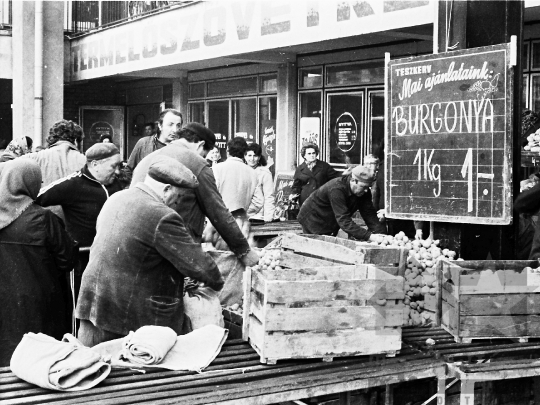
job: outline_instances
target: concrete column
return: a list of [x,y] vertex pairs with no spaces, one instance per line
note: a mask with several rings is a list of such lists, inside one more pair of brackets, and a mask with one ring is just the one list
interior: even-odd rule
[[13,1],[13,26],[12,36],[13,72],[13,137],[26,136],[33,137],[34,129],[34,42],[35,20],[34,15],[35,3],[31,1]]
[[178,77],[173,80],[173,104],[174,108],[178,109],[182,113],[184,125],[188,120],[188,84],[187,71],[181,70]]
[[43,118],[42,133],[43,143],[46,144],[45,140],[53,123],[63,118],[64,104],[64,36],[63,32],[64,14],[64,1],[44,1],[43,6],[44,46],[43,75]]
[[296,121],[297,111],[297,71],[295,63],[285,63],[278,67],[277,87],[278,85],[277,110],[276,137],[276,173],[280,171],[288,171],[295,170],[297,141]]

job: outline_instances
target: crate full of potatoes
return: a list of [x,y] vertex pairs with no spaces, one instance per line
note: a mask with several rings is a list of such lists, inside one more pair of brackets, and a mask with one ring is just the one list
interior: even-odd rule
[[328,266],[303,266],[301,261],[296,262],[297,266],[287,268],[295,261],[282,257],[288,253],[280,249],[268,249],[258,265],[245,269],[244,283],[243,338],[249,341],[260,356],[263,363],[273,363],[280,359],[320,358],[330,360],[334,357],[379,354],[394,355],[401,347],[401,327],[403,320],[403,277],[391,275],[373,265],[361,264],[335,264]]

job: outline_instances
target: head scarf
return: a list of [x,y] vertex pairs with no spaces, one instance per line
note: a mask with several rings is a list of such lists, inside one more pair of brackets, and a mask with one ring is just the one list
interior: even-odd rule
[[28,148],[27,142],[25,137],[21,137],[23,138],[14,139],[9,143],[4,152],[4,155],[8,155],[14,159],[30,152]]
[[42,177],[40,168],[36,162],[27,158],[21,158],[0,164],[0,229],[5,228],[18,218],[33,202],[37,198],[42,182]]

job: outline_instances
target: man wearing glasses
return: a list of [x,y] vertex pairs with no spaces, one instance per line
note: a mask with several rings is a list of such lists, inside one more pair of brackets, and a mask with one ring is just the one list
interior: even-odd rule
[[[385,226],[379,221],[375,207],[373,206],[370,188],[376,179],[376,172],[371,168],[363,166],[358,166],[350,171],[346,172],[340,177],[329,181],[313,193],[303,204],[298,215],[298,220],[302,226],[303,232],[308,234],[329,235],[336,236],[340,228],[352,238],[363,241],[380,241],[386,232]],[[368,229],[364,228],[353,221],[353,216],[356,211],[360,213]]]

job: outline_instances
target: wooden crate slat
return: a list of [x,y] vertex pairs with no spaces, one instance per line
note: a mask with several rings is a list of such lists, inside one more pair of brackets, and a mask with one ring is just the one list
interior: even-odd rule
[[401,329],[382,329],[380,330],[337,330],[330,332],[308,332],[292,334],[274,333],[265,337],[265,345],[264,358],[314,358],[358,355],[396,351],[401,349]]
[[349,300],[374,299],[404,299],[403,283],[396,280],[352,280],[326,281],[301,281],[303,288],[299,289],[296,284],[292,284],[288,281],[269,281],[267,298],[268,302],[282,303],[311,300],[318,300],[345,299]]
[[298,267],[311,268],[325,266],[332,266],[334,262],[318,258],[309,257],[300,255],[290,251],[282,251],[281,253],[280,266],[284,267],[293,268],[300,268]]
[[308,254],[313,256],[331,260],[337,263],[352,264],[360,264],[364,262],[363,254],[355,252],[355,251],[345,247],[318,240],[310,239],[294,234],[282,234],[281,244],[282,248],[294,250],[296,252],[304,254]]
[[304,266],[292,269],[268,269],[260,271],[266,280],[292,281],[315,280],[330,280],[353,279],[357,279],[366,278],[368,273],[368,265],[346,265],[343,266],[304,267]]
[[540,336],[540,315],[502,315],[498,316],[460,316],[460,324],[461,336],[466,337],[527,337]]
[[540,314],[540,294],[528,293],[530,294],[498,294],[476,295],[463,295],[460,299],[460,305],[459,309],[461,315],[501,315],[501,307],[505,314],[517,315]]
[[383,306],[372,307],[374,306],[365,307],[346,306],[342,307],[304,308],[268,308],[266,312],[265,323],[265,331],[330,331],[338,328],[342,329],[349,328],[359,328],[372,329],[378,327],[385,327],[402,326],[403,320],[403,309],[394,307],[390,308],[386,308]]

